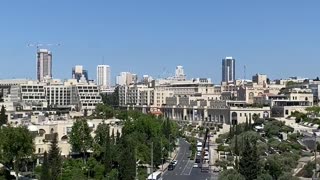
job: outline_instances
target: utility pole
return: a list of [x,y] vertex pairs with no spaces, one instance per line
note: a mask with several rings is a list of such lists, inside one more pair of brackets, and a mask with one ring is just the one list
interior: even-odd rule
[[138,165],[137,154],[137,150],[135,147],[135,152],[136,166],[136,178],[134,179],[138,180]]
[[317,179],[317,134],[314,133],[315,139],[315,147],[314,151],[315,155],[314,154],[315,158],[315,166],[314,179]]
[[162,137],[161,140],[161,158],[162,170],[163,172],[163,163],[164,161],[163,154],[162,141]]
[[153,178],[153,141],[151,144],[151,168],[152,180]]

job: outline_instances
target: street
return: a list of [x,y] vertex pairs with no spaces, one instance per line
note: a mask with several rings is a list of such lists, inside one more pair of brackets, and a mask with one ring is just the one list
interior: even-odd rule
[[168,171],[164,174],[163,179],[164,180],[196,180],[214,180],[218,179],[218,175],[207,173],[202,173],[200,168],[193,168],[193,166],[195,162],[194,160],[190,160],[189,156],[191,155],[191,151],[189,150],[189,146],[190,146],[185,140],[181,139],[180,140],[180,150],[178,154],[176,160],[179,162],[173,171]]

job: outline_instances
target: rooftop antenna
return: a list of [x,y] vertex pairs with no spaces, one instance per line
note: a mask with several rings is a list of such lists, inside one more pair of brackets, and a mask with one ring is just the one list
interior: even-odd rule
[[246,65],[244,65],[244,80],[246,80]]

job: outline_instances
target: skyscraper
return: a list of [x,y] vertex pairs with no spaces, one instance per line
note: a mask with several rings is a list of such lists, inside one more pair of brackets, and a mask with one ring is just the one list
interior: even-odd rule
[[39,81],[43,81],[46,79],[51,79],[52,77],[52,56],[51,52],[46,49],[39,49],[37,53],[37,80]]
[[224,59],[222,59],[222,82],[230,83],[234,83],[235,79],[235,59],[234,59],[231,57],[227,57]]
[[111,73],[110,66],[108,65],[98,65],[97,68],[97,85],[107,89],[111,88]]
[[85,71],[82,65],[76,65],[72,70],[72,77],[73,79],[77,79],[78,83],[80,81],[82,77],[86,79],[86,81],[90,80],[88,78],[88,72],[86,69]]

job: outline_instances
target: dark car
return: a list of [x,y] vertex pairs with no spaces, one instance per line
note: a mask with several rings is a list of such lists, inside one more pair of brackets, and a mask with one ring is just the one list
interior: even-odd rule
[[175,169],[175,165],[172,163],[170,163],[168,167],[169,172],[170,171],[173,171]]

